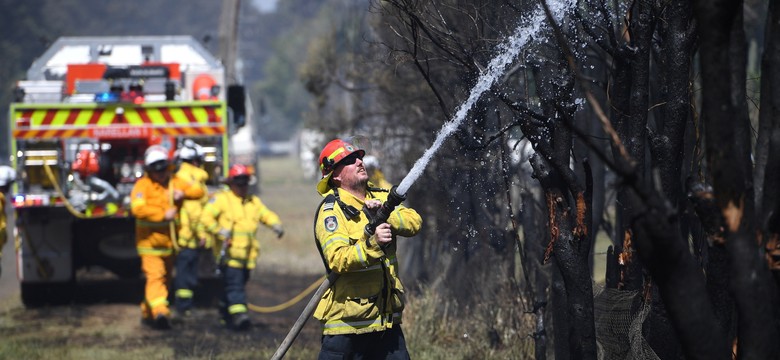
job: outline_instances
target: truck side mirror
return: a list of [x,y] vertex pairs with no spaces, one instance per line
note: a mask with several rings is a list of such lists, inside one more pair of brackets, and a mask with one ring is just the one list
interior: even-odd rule
[[246,119],[245,89],[243,85],[229,85],[227,91],[227,106],[232,110],[233,116],[233,121],[236,129],[245,125]]
[[176,84],[169,80],[167,82],[166,80],[164,87],[165,97],[166,101],[171,101],[175,100],[177,90],[176,88]]
[[15,102],[19,103],[24,102],[25,95],[25,90],[22,88],[18,86],[14,88],[14,102]]

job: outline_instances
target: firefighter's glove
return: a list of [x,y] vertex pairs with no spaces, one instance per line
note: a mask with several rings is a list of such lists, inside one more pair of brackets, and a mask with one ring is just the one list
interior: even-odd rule
[[220,229],[217,234],[220,239],[224,241],[228,241],[231,237],[231,233],[229,230],[222,228],[224,229]]
[[284,234],[284,230],[281,225],[282,224],[276,224],[272,226],[272,230],[276,233],[277,237],[277,238],[281,238]]

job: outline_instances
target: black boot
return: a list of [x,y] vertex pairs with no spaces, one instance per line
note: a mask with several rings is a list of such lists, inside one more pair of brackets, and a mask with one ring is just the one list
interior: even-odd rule
[[232,315],[232,320],[233,328],[236,330],[244,331],[249,329],[251,326],[251,322],[247,313],[238,313]]
[[171,328],[171,326],[170,319],[166,316],[162,314],[160,314],[155,317],[153,326],[155,329],[166,330]]

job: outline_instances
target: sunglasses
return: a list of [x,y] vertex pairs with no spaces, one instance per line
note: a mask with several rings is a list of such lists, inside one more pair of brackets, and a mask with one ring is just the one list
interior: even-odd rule
[[164,172],[169,169],[168,168],[169,165],[167,161],[159,161],[149,165],[146,170],[153,173],[160,173]]
[[356,163],[357,159],[361,159],[362,161],[362,157],[358,152],[354,152],[343,159],[337,164],[346,166],[347,165],[351,165]]
[[248,185],[250,181],[250,177],[248,176],[235,176],[231,181],[232,184],[238,186],[244,186]]

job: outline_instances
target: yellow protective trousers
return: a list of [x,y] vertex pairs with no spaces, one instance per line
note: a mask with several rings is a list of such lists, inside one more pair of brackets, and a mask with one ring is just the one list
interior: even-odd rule
[[143,319],[154,319],[159,315],[170,316],[170,310],[168,306],[169,285],[171,281],[171,277],[174,257],[170,255],[161,256],[157,255],[140,254],[141,266],[146,278],[144,301],[141,305]]

